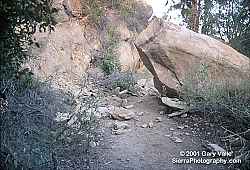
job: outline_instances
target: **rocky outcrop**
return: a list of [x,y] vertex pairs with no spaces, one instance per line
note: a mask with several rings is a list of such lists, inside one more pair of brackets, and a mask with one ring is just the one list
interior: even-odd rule
[[118,36],[117,47],[114,52],[121,67],[121,71],[138,71],[138,70],[142,71],[144,67],[141,60],[139,55],[133,43],[133,42],[138,35],[138,33],[142,31],[147,27],[149,18],[150,18],[153,12],[151,7],[147,3],[142,0],[135,0],[133,6],[134,9],[129,9],[131,10],[129,16],[124,16],[121,12],[116,9],[111,7],[106,10],[104,15],[102,19],[104,28],[100,34],[101,36],[102,44],[105,44],[105,41],[107,41],[107,37],[104,37],[107,35],[108,29],[113,29]]
[[[29,65],[29,66],[34,74],[43,79],[54,78],[58,83],[65,84],[63,85],[72,83],[76,81],[81,81],[83,75],[89,67],[91,60],[91,51],[100,48],[100,43],[95,35],[96,35],[96,30],[92,28],[88,27],[84,27],[77,23],[77,21],[72,21],[70,22],[64,22],[56,25],[55,31],[48,33],[35,33],[34,38],[35,43],[36,41],[37,46],[34,45],[31,50],[32,55],[36,56],[38,60],[33,60]],[[90,34],[86,34],[87,31]]]
[[208,36],[197,33],[187,29],[185,29],[171,23],[164,22],[160,19],[154,18],[146,29],[140,34],[135,43],[143,63],[154,76],[154,80],[155,86],[163,96],[174,97],[178,96],[180,88],[187,76],[197,69],[200,69],[201,66],[205,66],[208,76],[211,81],[222,80],[230,81],[232,84],[245,77],[245,72],[248,68],[250,63],[248,58],[230,47]]
[[[141,9],[135,10],[135,12],[131,18],[131,16],[126,18],[120,15],[118,11],[114,10],[108,10],[105,15],[104,20],[104,25],[106,25],[106,29],[104,29],[102,34],[100,35],[105,35],[107,31],[107,29],[114,29],[114,31],[118,34],[119,38],[118,42],[117,49],[115,50],[117,58],[121,67],[121,71],[125,71],[132,70],[134,71],[139,70],[143,68],[143,65],[137,50],[132,42],[133,42],[136,36],[138,36],[138,32],[136,31],[141,31],[145,28],[148,23],[148,20],[151,15],[150,9],[153,10],[148,6],[142,2],[140,0],[136,6],[137,9],[140,3]],[[148,10],[143,11],[144,8]],[[105,39],[105,36],[104,38],[101,39]]]
[[134,70],[134,71],[139,69],[143,66],[138,53],[133,43],[134,40],[138,33],[134,30],[141,30],[145,28],[148,23],[148,19],[151,15],[151,8],[141,1],[138,1],[136,7],[134,17],[129,17],[136,20],[142,27],[137,29],[137,25],[133,25],[133,29],[121,14],[115,9],[104,8],[105,12],[102,19],[103,30],[95,27],[87,21],[82,12],[82,8],[83,6],[80,0],[55,0],[52,5],[58,10],[58,13],[54,16],[57,23],[53,32],[49,33],[43,33],[39,32],[34,34],[34,45],[31,50],[31,54],[37,57],[39,59],[30,63],[25,66],[29,67],[33,73],[41,78],[46,79],[50,78],[54,76],[58,82],[63,82],[60,84],[69,84],[76,80],[81,80],[81,76],[85,73],[92,61],[96,60],[94,53],[102,51],[102,48],[105,46],[103,40],[103,35],[107,36],[108,28],[113,27],[119,35],[119,41],[115,49],[116,55],[120,63],[122,71]]
[[153,9],[152,8],[147,1],[143,0],[136,0],[136,2],[134,6],[133,15],[129,17],[125,17],[125,20],[127,24],[129,29],[138,33],[142,32],[148,25],[148,22],[151,17],[153,13]]

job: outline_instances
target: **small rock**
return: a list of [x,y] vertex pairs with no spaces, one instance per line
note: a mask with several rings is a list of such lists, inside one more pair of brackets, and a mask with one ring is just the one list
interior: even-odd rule
[[133,105],[126,105],[128,106],[124,106],[124,108],[129,109],[133,108],[135,106]]
[[144,114],[144,112],[140,112],[139,111],[138,116],[143,116]]
[[122,107],[126,107],[128,103],[128,100],[126,99],[122,99],[121,101],[121,105]]
[[188,114],[186,113],[184,114],[182,114],[181,117],[184,118],[188,117]]
[[142,103],[144,101],[141,99],[136,102],[137,103]]
[[93,148],[97,146],[97,143],[92,141],[88,144],[91,145],[89,146]]
[[182,130],[183,129],[186,127],[182,126],[177,126],[177,128]]
[[187,136],[190,136],[190,133],[187,132],[183,133]]
[[171,137],[171,140],[175,142],[176,143],[182,143],[184,141],[178,137]]
[[164,111],[159,111],[161,112],[158,114],[163,115],[166,113]]
[[114,130],[125,129],[129,129],[129,125],[125,123],[121,122],[116,122],[113,124],[113,128]]
[[154,125],[153,122],[149,122],[148,124],[148,128],[153,128]]
[[170,131],[174,131],[175,129],[174,128],[170,128]]
[[184,114],[186,112],[180,111],[176,112],[175,112],[168,115],[168,117],[169,117],[172,118],[170,117],[180,116]]
[[136,116],[133,118],[135,121],[139,121],[140,120],[138,116]]
[[131,130],[119,129],[117,130],[113,130],[112,133],[114,135],[120,135],[125,134],[125,133],[130,131]]
[[122,108],[115,108],[113,112],[112,114],[111,112],[111,117],[116,120],[120,120],[121,121],[133,119],[135,115],[136,114],[126,109]]
[[156,122],[162,122],[162,118],[160,117],[156,117]]
[[145,87],[147,80],[148,79],[141,79],[137,81],[137,84],[141,87]]
[[99,113],[101,117],[105,117],[111,112],[112,112],[113,109],[114,111],[114,106],[102,107],[103,106],[97,108],[97,113]]
[[170,107],[181,109],[186,109],[187,107],[186,103],[183,102],[178,99],[179,98],[174,98],[162,97],[161,99],[162,103],[163,103]]
[[173,135],[178,136],[176,135],[181,135],[181,133],[180,132],[176,132],[176,131],[172,133]]
[[128,93],[128,90],[124,90],[120,92],[119,91],[119,95],[122,95]]
[[142,124],[141,127],[143,128],[147,128],[149,126],[146,124]]
[[171,134],[167,134],[163,136],[169,137],[173,136]]
[[113,91],[114,94],[118,96],[120,92],[120,87],[116,87]]
[[210,144],[208,144],[205,146],[203,146],[209,150],[209,151],[216,152],[226,152],[226,150],[218,145],[216,144],[208,143]]
[[211,132],[207,132],[207,135],[211,135]]

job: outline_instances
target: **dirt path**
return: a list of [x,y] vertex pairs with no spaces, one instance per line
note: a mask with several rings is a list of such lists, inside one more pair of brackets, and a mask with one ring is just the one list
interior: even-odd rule
[[[129,97],[129,103],[135,105],[131,110],[136,113],[143,112],[143,115],[137,116],[134,120],[126,121],[125,123],[129,124],[130,130],[123,134],[119,135],[112,135],[111,132],[110,125],[115,121],[110,119],[104,120],[104,138],[101,145],[98,148],[99,165],[97,169],[126,170],[167,170],[222,170],[227,168],[220,165],[182,164],[172,164],[172,158],[180,158],[180,152],[188,150],[193,151],[203,151],[202,144],[200,139],[192,135],[189,125],[185,124],[179,124],[172,119],[168,119],[166,115],[161,115],[160,111],[164,110],[165,106],[160,105],[158,99],[152,96],[146,96],[141,99],[134,97]],[[153,128],[142,128],[142,124],[153,122]],[[182,140],[177,143],[171,137],[172,135]],[[160,117],[161,121],[160,122],[156,122],[157,117]],[[135,102],[140,100],[143,102]]]

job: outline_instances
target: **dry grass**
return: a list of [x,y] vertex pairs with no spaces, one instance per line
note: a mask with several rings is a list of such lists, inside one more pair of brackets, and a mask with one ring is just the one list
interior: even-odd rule
[[[233,146],[236,142],[240,143],[240,148],[236,148],[237,152],[236,156],[244,161],[241,167],[243,169],[250,169],[250,103],[250,78],[246,78],[245,80],[241,80],[235,85],[230,84],[228,81],[211,81],[208,76],[208,71],[204,65],[197,70],[191,72],[186,78],[183,85],[181,98],[189,105],[191,111],[196,111],[204,113],[208,119],[212,119],[216,121],[216,123],[223,124],[223,123],[227,125],[227,128],[223,127],[226,132],[224,133],[229,136],[224,136],[222,140],[229,142],[230,146]],[[233,147],[229,147],[229,149],[233,149]]]

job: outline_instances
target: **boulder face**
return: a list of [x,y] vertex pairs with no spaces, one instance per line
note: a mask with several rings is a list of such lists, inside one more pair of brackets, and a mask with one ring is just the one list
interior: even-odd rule
[[232,48],[223,43],[208,36],[194,32],[157,18],[154,18],[149,25],[137,38],[135,44],[141,59],[147,68],[154,76],[154,80],[155,86],[163,96],[172,97],[178,97],[182,85],[187,76],[202,66],[206,66],[206,70],[208,74],[208,78],[214,81],[218,80],[219,81],[225,80],[234,83],[241,79],[244,79],[250,63],[249,59]]
[[[60,87],[65,84],[69,85],[76,82],[81,81],[83,74],[85,74],[90,65],[92,59],[91,54],[92,51],[100,48],[100,43],[97,37],[93,36],[97,34],[95,29],[88,27],[84,27],[74,21],[70,22],[64,22],[56,25],[56,30],[50,33],[46,32],[38,32],[34,34],[33,38],[37,45],[38,46],[33,45],[30,50],[31,55],[37,56],[37,60],[32,60],[26,64],[38,78],[47,80],[53,78]],[[88,30],[89,35],[85,34]]]

